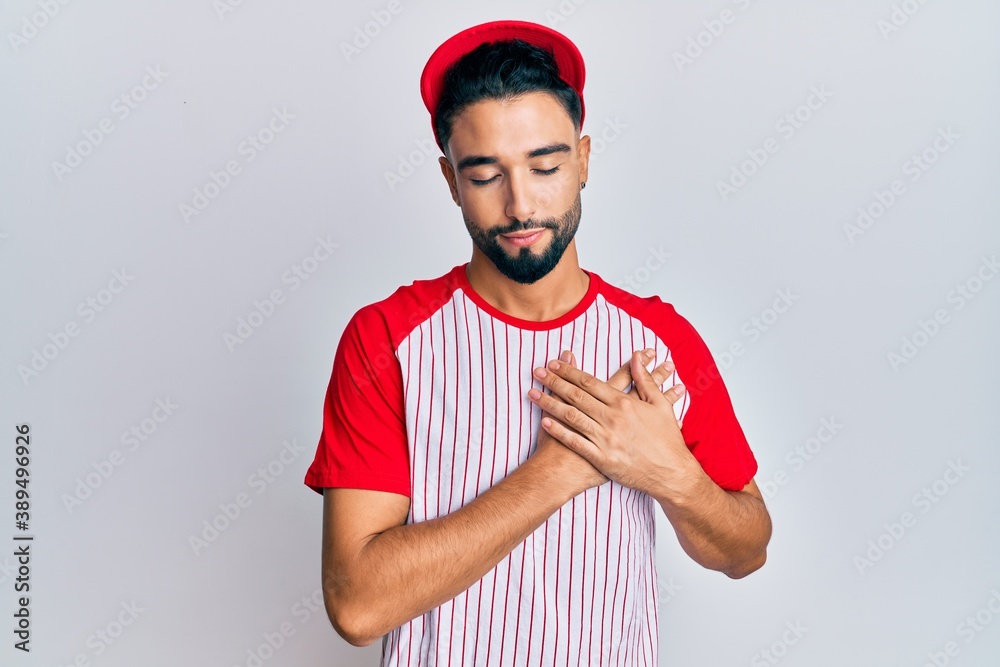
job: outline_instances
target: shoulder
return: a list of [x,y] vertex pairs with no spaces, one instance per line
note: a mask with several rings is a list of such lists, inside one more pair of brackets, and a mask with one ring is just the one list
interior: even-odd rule
[[465,269],[462,264],[439,276],[429,279],[416,279],[408,285],[400,286],[389,296],[361,307],[352,315],[344,334],[351,334],[368,341],[379,340],[388,343],[393,350],[417,327],[432,316],[451,300],[459,285],[457,271]]
[[599,292],[610,305],[620,309],[650,329],[670,347],[698,345],[703,341],[689,320],[679,313],[671,302],[665,301],[658,295],[646,296],[638,296],[620,287],[612,285],[601,279]]

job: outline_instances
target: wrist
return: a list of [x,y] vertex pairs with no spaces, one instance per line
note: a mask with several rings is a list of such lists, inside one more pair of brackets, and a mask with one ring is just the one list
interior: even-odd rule
[[704,471],[699,464],[695,463],[692,467],[657,487],[651,495],[661,504],[665,513],[669,516],[674,513],[686,513],[705,501],[717,487],[714,482]]
[[533,486],[546,490],[554,505],[550,508],[554,511],[560,508],[585,489],[580,489],[580,484],[561,464],[562,458],[556,455],[553,447],[544,447],[535,451],[518,469],[531,478]]

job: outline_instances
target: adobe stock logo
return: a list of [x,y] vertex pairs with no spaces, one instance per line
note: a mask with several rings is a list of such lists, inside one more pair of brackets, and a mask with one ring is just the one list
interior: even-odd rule
[[[937,308],[928,319],[918,319],[918,328],[908,335],[901,336],[899,350],[890,350],[886,355],[888,364],[894,372],[898,372],[900,367],[910,363],[941,331],[943,327],[952,321],[952,315],[944,308]],[[995,253],[988,258],[983,256],[975,272],[964,280],[956,284],[946,295],[946,302],[954,305],[954,312],[959,311],[975,298],[1000,271],[1000,266]]]
[[[969,614],[955,627],[955,634],[963,639],[966,645],[971,644],[992,622],[995,618],[1000,617],[1000,591],[995,586],[990,592],[990,596],[986,603],[973,614]],[[920,667],[944,667],[951,663],[951,659],[960,655],[962,648],[954,638],[944,644],[939,651],[927,651],[928,660]]]
[[776,664],[787,655],[791,647],[797,644],[809,629],[801,624],[800,620],[793,621],[786,621],[785,625],[786,629],[780,638],[776,640],[753,656],[750,663],[752,667],[766,667]]
[[778,152],[782,145],[781,141],[787,142],[813,118],[816,112],[823,108],[835,94],[823,84],[811,86],[809,93],[803,103],[779,117],[773,125],[775,131],[782,135],[780,140],[771,135],[763,141],[760,147],[746,149],[747,158],[740,162],[731,164],[730,175],[724,182],[721,178],[716,181],[716,188],[722,201],[725,202],[747,184],[751,178],[759,172],[769,160],[770,156]]
[[[68,346],[73,339],[81,333],[82,327],[77,320],[70,318],[54,333],[50,331],[47,336],[50,341],[42,344],[40,351],[36,346],[31,349],[31,357],[28,365],[22,364],[17,365],[17,372],[24,386],[27,386],[32,379],[38,377]],[[124,266],[121,270],[112,270],[112,277],[105,287],[78,303],[75,311],[83,320],[84,325],[92,323],[100,313],[107,309],[130,284],[136,277],[128,273]]]
[[39,31],[43,28],[62,11],[62,7],[70,2],[70,0],[38,0],[39,11],[35,11],[30,15],[22,16],[20,31],[16,33],[12,31],[8,33],[8,40],[14,53],[17,54],[21,48],[38,35]]
[[394,16],[398,16],[404,8],[399,0],[389,0],[384,9],[377,9],[370,12],[372,19],[366,22],[361,26],[355,26],[352,43],[342,41],[339,46],[346,62],[350,63],[353,58],[360,55],[372,42],[376,38],[392,23]]
[[227,14],[234,12],[238,8],[243,5],[244,0],[213,0],[212,6],[216,13],[220,22],[224,21]]
[[[869,230],[898,203],[908,191],[906,184],[902,178],[896,178],[887,185],[884,190],[876,188],[873,192],[873,198],[864,206],[858,207],[855,222],[843,223],[843,230],[848,241],[854,245],[857,238]],[[900,169],[904,176],[908,176],[911,183],[916,183],[937,163],[942,156],[950,150],[961,136],[949,126],[938,127],[936,137],[918,153],[914,153],[901,164]]]
[[[820,454],[826,444],[832,442],[844,425],[838,422],[836,417],[823,417],[820,421],[820,425],[813,436],[807,438],[803,444],[797,445],[786,453],[783,461],[795,472],[799,472],[812,460]],[[770,500],[778,493],[780,488],[788,484],[790,475],[782,468],[775,471],[769,479],[763,479],[760,484],[761,493],[766,499]]]
[[394,192],[397,186],[403,183],[416,172],[417,168],[424,164],[434,160],[434,156],[438,153],[436,143],[430,137],[413,141],[417,148],[410,151],[405,157],[401,154],[397,155],[398,160],[396,172],[385,170],[384,175],[385,182],[390,192]]
[[[701,22],[705,28],[689,38],[683,51],[674,51],[673,60],[679,72],[683,72],[685,68],[693,65],[709,48],[713,46],[726,30],[726,26],[734,24],[737,20],[739,15],[730,9],[722,9],[717,18],[706,19]],[[742,12],[750,8],[755,0],[733,0],[733,4],[737,5]]]
[[588,0],[561,0],[555,8],[546,10],[544,14],[546,23],[551,27],[555,26],[566,21],[575,14],[579,6],[585,4]]
[[[140,607],[134,598],[131,602],[122,601],[119,605],[121,609],[110,621],[89,635],[85,640],[85,644],[91,655],[95,658],[99,657],[112,647],[122,636],[128,628],[132,626],[141,614],[146,611],[144,607]],[[92,663],[87,651],[79,651],[70,662],[65,667],[89,667]]]
[[264,493],[275,484],[278,480],[307,450],[293,438],[291,442],[284,440],[278,454],[247,477],[246,485],[257,492],[255,497],[246,492],[238,492],[231,500],[218,504],[219,512],[203,520],[198,530],[189,534],[188,542],[195,556],[199,556],[245,514],[245,510],[253,504],[254,499]]
[[[68,513],[71,514],[93,495],[95,491],[103,486],[127,460],[126,453],[119,449],[113,449],[107,456],[91,463],[93,470],[75,478],[76,485],[71,493],[63,493],[61,499]],[[149,440],[180,406],[175,404],[168,395],[166,398],[157,398],[154,406],[148,416],[121,433],[119,441],[124,446],[128,446],[128,452],[136,452],[142,444]]]
[[[278,307],[286,303],[287,296],[281,288],[273,288],[266,298],[253,300],[253,306],[247,315],[238,317],[233,330],[223,332],[222,339],[231,354],[248,339],[276,313]],[[310,253],[284,271],[281,277],[282,283],[290,285],[290,293],[298,290],[304,282],[314,275],[319,269],[332,255],[333,250],[339,248],[340,244],[332,242],[328,234],[326,238],[317,237],[316,244]]]
[[[904,511],[899,516],[897,521],[883,524],[884,531],[873,539],[867,540],[867,549],[863,555],[854,555],[853,562],[860,576],[878,562],[882,560],[889,551],[904,538],[908,531],[916,526],[919,517],[908,511]],[[948,465],[940,477],[913,494],[911,501],[914,508],[919,509],[921,514],[926,514],[946,496],[952,488],[960,482],[971,469],[962,463],[961,459],[949,460]]]
[[662,245],[657,247],[649,246],[647,257],[643,264],[638,266],[631,272],[623,277],[621,281],[614,283],[616,287],[628,289],[634,291],[640,290],[642,285],[650,280],[653,273],[661,269],[672,255],[664,250]]
[[891,13],[887,19],[879,19],[876,24],[884,40],[888,41],[892,33],[898,32],[903,27],[909,23],[911,17],[916,15],[929,0],[903,0],[903,2],[898,4],[893,4]]
[[243,158],[243,164],[235,157],[227,160],[223,168],[218,171],[209,171],[208,178],[201,186],[192,189],[192,198],[189,203],[185,201],[178,204],[179,214],[186,224],[190,224],[193,217],[199,216],[217,198],[229,187],[235,177],[243,172],[243,166],[252,162],[275,141],[297,116],[289,112],[284,105],[280,110],[276,107],[272,107],[272,114],[266,124],[240,142],[236,149],[237,154]]
[[[82,165],[84,159],[93,153],[116,128],[114,121],[109,117],[103,117],[94,128],[86,128],[80,131],[84,138],[75,144],[67,144],[63,163],[55,160],[51,163],[54,175],[60,183],[77,168]],[[151,93],[170,75],[157,65],[145,67],[145,73],[140,82],[114,99],[109,106],[109,111],[117,117],[119,121],[125,121],[139,105],[147,99]]]

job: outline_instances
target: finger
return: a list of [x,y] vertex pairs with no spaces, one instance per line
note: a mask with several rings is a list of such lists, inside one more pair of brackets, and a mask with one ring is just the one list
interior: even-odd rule
[[[576,364],[575,354],[570,350],[564,350],[559,356],[560,360],[575,366]],[[558,394],[546,394],[553,400],[560,403],[566,403]]]
[[[637,393],[631,392],[633,382],[631,370],[632,358],[620,367],[607,382],[608,385],[620,390],[627,394],[635,396],[636,400],[641,400]],[[658,386],[662,385],[674,371],[674,365],[672,360],[668,359],[651,371],[653,382]],[[672,406],[683,394],[683,387],[679,385],[668,389],[663,392],[664,396]],[[575,354],[570,350],[563,350],[559,359],[576,367]],[[635,351],[632,356],[640,353],[644,367],[655,355],[651,349]],[[552,394],[553,399],[561,402],[562,400],[558,395]]]
[[600,450],[595,444],[586,438],[570,429],[556,419],[543,417],[541,425],[551,436],[573,451],[586,459],[596,468],[600,471],[599,462]]
[[636,390],[643,401],[653,404],[661,404],[666,397],[659,391],[659,385],[655,383],[650,373],[638,360],[638,356],[633,356],[632,363],[632,373]]
[[663,397],[667,399],[671,406],[683,397],[686,390],[683,384],[676,384],[662,393]]
[[[654,383],[659,386],[663,384],[673,373],[675,367],[671,359],[668,358],[665,362],[655,369],[652,375]],[[683,396],[685,389],[681,383],[677,383],[675,378],[672,385],[661,393],[667,400],[672,405]],[[662,376],[656,373],[661,369],[665,369],[666,373]]]
[[[567,425],[561,421],[549,412],[543,410],[541,413],[541,419],[549,418],[553,420],[557,423],[565,427],[569,432],[574,433],[578,433],[573,428]],[[553,397],[554,400],[559,400],[555,397]]]
[[[630,393],[633,381],[631,371],[631,357],[608,379],[607,384],[625,393]],[[655,384],[662,385],[672,373],[674,369],[673,363],[669,358],[651,371],[652,376]],[[560,360],[577,368],[575,355],[571,350],[564,350],[560,355]],[[641,353],[643,365],[647,364],[655,357],[655,352],[650,349],[636,351],[632,354]]]
[[541,408],[543,417],[547,414],[552,416],[568,427],[588,438],[594,438],[600,430],[599,425],[591,417],[574,407],[550,395],[533,388],[528,393],[529,399]]
[[[627,391],[633,381],[631,371],[631,357],[608,379],[607,384],[620,391]],[[639,351],[642,356],[642,363],[646,364],[653,358],[653,354],[649,354],[643,351]],[[664,382],[665,377],[657,383]]]
[[547,368],[535,369],[535,376],[553,393],[557,394],[568,403],[598,420],[608,406],[621,397],[621,391],[611,387],[601,380],[565,362],[554,360],[548,362]]
[[[669,358],[661,364],[653,369],[650,374],[655,385],[660,386],[674,373],[675,366],[672,360]],[[668,388],[662,392],[664,397],[673,405],[684,394],[684,389],[682,385],[678,383]],[[626,393],[635,396],[637,400],[642,400],[639,396],[637,392],[626,391]],[[628,364],[630,377],[631,377],[631,358]]]
[[654,384],[661,385],[667,380],[674,371],[674,363],[669,359],[653,369],[652,374]]
[[[675,368],[672,360],[668,358],[661,364],[653,369],[651,372],[654,384],[658,386],[663,385],[666,381],[673,373]],[[633,386],[629,386],[624,392],[637,400],[641,400],[636,392],[632,392]],[[631,379],[631,358],[627,364],[629,376]],[[647,364],[643,363],[644,368]]]

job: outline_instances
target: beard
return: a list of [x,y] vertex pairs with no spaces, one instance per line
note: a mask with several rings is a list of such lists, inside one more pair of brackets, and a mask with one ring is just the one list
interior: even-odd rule
[[[554,218],[539,221],[529,220],[515,223],[511,225],[484,230],[462,214],[468,231],[473,241],[483,254],[487,256],[501,273],[511,280],[523,284],[532,284],[550,273],[559,262],[566,249],[573,239],[578,228],[581,215],[581,197],[578,191],[575,201],[567,212],[558,219]],[[506,234],[544,228],[552,229],[552,238],[547,247],[539,255],[530,247],[516,248],[516,254],[512,256],[501,246],[497,237]]]

